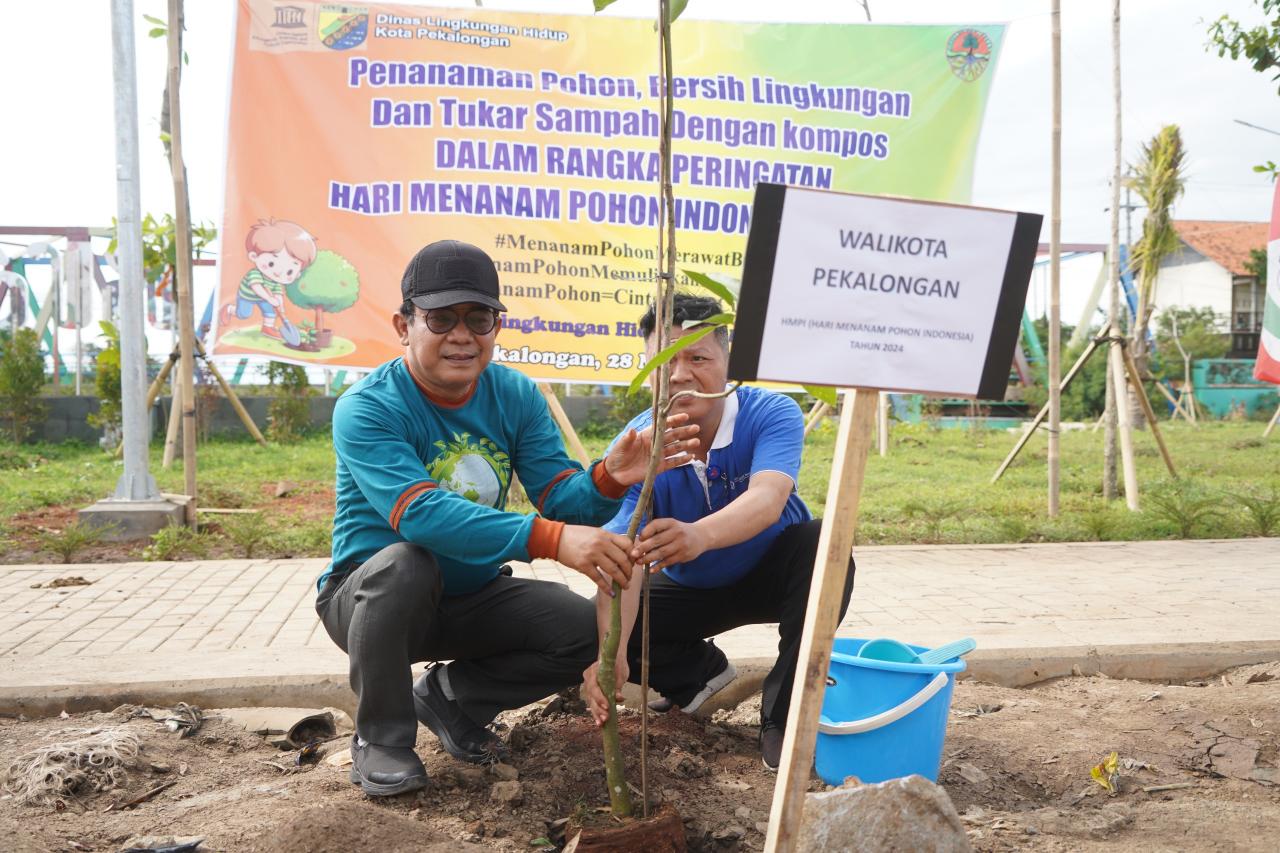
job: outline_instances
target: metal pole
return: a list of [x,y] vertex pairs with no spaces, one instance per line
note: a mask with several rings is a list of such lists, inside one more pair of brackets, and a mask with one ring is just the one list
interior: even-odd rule
[[114,497],[119,500],[142,501],[159,499],[159,491],[148,469],[149,424],[144,402],[146,387],[146,370],[139,173],[136,77],[132,0],[112,0],[112,30],[117,181],[117,238],[120,267],[121,368],[124,471],[117,485]]

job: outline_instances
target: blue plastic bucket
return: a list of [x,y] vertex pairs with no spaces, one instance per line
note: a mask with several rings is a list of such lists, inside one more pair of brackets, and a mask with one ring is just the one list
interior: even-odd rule
[[[876,660],[856,657],[865,639],[836,639],[834,644],[815,752],[815,764],[819,775],[829,785],[839,785],[850,775],[870,784],[915,774],[937,781],[955,674],[967,667],[962,658],[936,665]],[[911,646],[918,654],[929,650],[925,647]]]

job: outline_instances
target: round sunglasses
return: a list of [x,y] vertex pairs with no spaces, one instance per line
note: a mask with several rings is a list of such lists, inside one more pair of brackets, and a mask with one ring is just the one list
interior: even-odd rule
[[424,317],[427,328],[433,333],[442,335],[450,332],[458,325],[459,321],[463,322],[467,329],[476,335],[486,335],[493,331],[498,322],[498,313],[490,308],[469,309],[464,316],[451,309],[435,309],[425,312]]

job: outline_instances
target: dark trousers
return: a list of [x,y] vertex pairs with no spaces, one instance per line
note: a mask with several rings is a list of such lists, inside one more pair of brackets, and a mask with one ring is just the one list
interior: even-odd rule
[[[707,589],[682,586],[661,573],[652,577],[650,601],[650,685],[677,705],[686,705],[723,663],[724,653],[704,639],[740,626],[776,622],[779,626],[778,658],[764,681],[762,695],[762,720],[785,726],[790,702],[811,579],[816,558],[821,521],[817,520],[786,527],[752,570],[731,586]],[[640,682],[641,623],[638,618],[628,650],[631,681]],[[855,564],[851,556],[839,614],[843,620],[852,592]]]
[[357,697],[356,729],[363,739],[383,746],[412,747],[416,739],[417,720],[412,695],[411,663],[452,659],[446,670],[449,684],[462,710],[478,725],[488,724],[499,711],[524,706],[579,681],[583,671],[597,657],[594,604],[561,584],[500,575],[480,589],[466,595],[444,596],[440,570],[433,555],[421,547],[402,542],[381,550],[338,584],[327,582],[315,604],[327,633],[350,657],[350,684]]

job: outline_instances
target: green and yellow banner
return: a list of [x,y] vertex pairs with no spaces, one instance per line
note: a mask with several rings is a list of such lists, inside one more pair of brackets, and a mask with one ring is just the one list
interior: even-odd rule
[[[401,353],[389,320],[400,304],[399,280],[407,260],[424,244],[446,238],[474,243],[490,253],[498,267],[508,308],[494,358],[543,381],[628,382],[643,356],[635,324],[653,290],[659,235],[659,113],[656,36],[652,20],[523,14],[483,10],[239,0],[228,148],[226,212],[214,353],[367,369]],[[680,19],[674,26],[673,170],[679,268],[740,276],[754,186],[758,182],[964,203],[969,200],[977,139],[1005,29],[1002,25],[902,26],[726,23]]]

